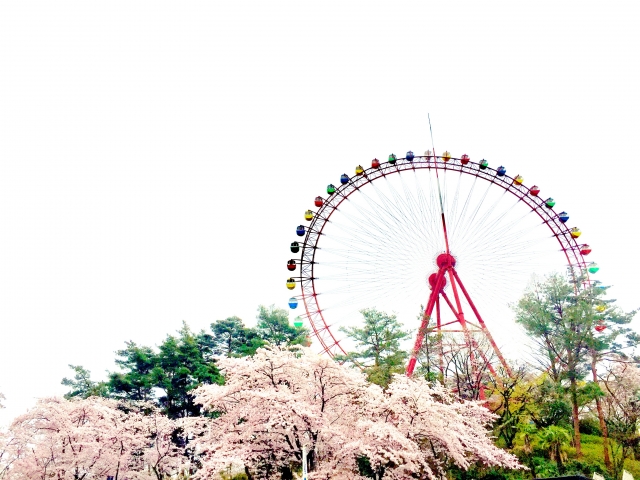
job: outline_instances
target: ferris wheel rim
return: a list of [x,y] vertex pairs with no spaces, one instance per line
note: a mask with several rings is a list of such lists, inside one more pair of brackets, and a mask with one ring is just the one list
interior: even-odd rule
[[571,229],[560,219],[558,214],[537,194],[531,194],[531,188],[516,180],[519,176],[513,177],[506,175],[506,171],[499,172],[503,167],[495,169],[485,164],[473,162],[468,159],[463,163],[461,158],[429,155],[430,156],[415,156],[411,159],[397,157],[394,162],[379,162],[378,166],[365,169],[358,165],[360,172],[348,177],[348,181],[335,187],[335,191],[328,196],[314,214],[308,227],[304,227],[304,240],[300,247],[300,275],[291,277],[299,280],[302,292],[300,296],[304,304],[305,312],[313,331],[322,348],[322,353],[326,353],[332,357],[336,355],[348,355],[331,329],[317,300],[317,296],[322,292],[316,292],[314,271],[316,250],[322,249],[318,245],[326,225],[341,204],[362,187],[379,179],[406,171],[417,170],[439,170],[452,171],[482,179],[503,189],[513,195],[526,204],[530,211],[535,212],[542,221],[552,232],[565,256],[570,273],[575,278],[583,274],[589,283],[587,264],[576,237],[572,235]]

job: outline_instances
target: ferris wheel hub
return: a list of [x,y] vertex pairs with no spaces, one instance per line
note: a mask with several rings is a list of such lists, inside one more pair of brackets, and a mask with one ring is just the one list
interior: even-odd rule
[[448,253],[441,253],[436,259],[436,264],[439,268],[443,268],[454,267],[456,263],[456,260],[454,256]]

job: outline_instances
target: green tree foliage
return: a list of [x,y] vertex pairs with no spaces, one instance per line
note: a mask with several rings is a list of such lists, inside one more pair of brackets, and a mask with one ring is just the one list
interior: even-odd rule
[[497,437],[501,439],[507,449],[512,449],[522,423],[529,419],[533,400],[533,392],[536,386],[525,366],[516,367],[509,376],[503,369],[499,369],[497,377],[489,376],[490,400],[487,405],[498,416],[494,423],[494,431]]
[[[635,312],[624,314],[616,310],[609,300],[609,314],[601,307],[606,301],[602,298],[605,290],[585,284],[584,279],[572,280],[560,275],[552,275],[544,281],[535,283],[520,300],[515,308],[517,322],[521,324],[538,346],[538,358],[542,366],[559,387],[563,381],[568,381],[574,434],[574,442],[578,459],[581,455],[581,448],[579,422],[579,410],[581,403],[579,382],[587,373],[591,357],[616,346],[615,340],[629,329],[619,328],[612,328],[609,334],[600,335],[595,327],[601,325],[606,326],[606,322],[618,325],[629,323]],[[591,399],[598,397],[595,390]]]
[[581,454],[579,422],[578,382],[586,373],[584,363],[588,357],[591,341],[593,336],[592,332],[596,325],[595,307],[584,289],[577,287],[561,275],[553,275],[543,282],[537,282],[523,297],[518,303],[516,309],[517,321],[538,344],[541,362],[548,365],[547,369],[557,384],[567,378],[569,382],[575,445],[578,458]]
[[240,318],[236,316],[232,316],[223,320],[219,320],[211,324],[212,338],[212,346],[214,354],[227,357],[242,355],[243,351],[245,350],[249,335],[249,331]]
[[540,448],[547,450],[551,460],[557,462],[558,470],[561,474],[565,472],[564,464],[567,459],[567,450],[571,442],[571,436],[568,430],[558,426],[551,425],[538,432],[537,439]]
[[211,323],[211,334],[203,331],[194,334],[185,322],[176,335],[168,335],[157,349],[137,344],[132,341],[126,342],[125,348],[116,352],[116,364],[120,371],[109,373],[107,382],[96,382],[91,380],[89,371],[80,366],[69,366],[76,372],[73,379],[66,378],[61,382],[71,389],[65,397],[86,397],[97,395],[133,401],[154,401],[172,418],[200,415],[200,407],[193,402],[192,390],[203,384],[222,383],[223,379],[216,365],[216,358],[221,357],[253,355],[258,348],[268,343],[279,345],[303,345],[308,342],[309,330],[290,325],[287,310],[272,307],[259,306],[256,329],[245,327],[241,319],[233,317]]
[[257,322],[257,328],[246,327],[241,319],[235,316],[229,317],[223,320],[219,320],[211,324],[211,345],[216,356],[232,357],[253,355],[257,349],[268,343],[279,345],[306,345],[309,333],[306,329],[293,326],[289,323],[288,311],[272,306],[268,307],[260,305],[258,309]]
[[371,308],[359,311],[363,315],[364,323],[362,327],[343,327],[339,329],[354,341],[356,350],[348,354],[344,359],[356,363],[365,369],[369,381],[385,387],[390,383],[393,374],[403,372],[408,353],[401,348],[401,342],[408,337],[409,333],[402,330],[402,326],[395,316]]
[[108,396],[108,386],[103,382],[98,382],[91,380],[90,371],[79,365],[68,365],[74,372],[74,377],[70,379],[66,377],[62,379],[61,384],[70,388],[70,391],[63,396],[67,399],[70,399],[75,397],[82,398],[87,398],[93,396],[98,396],[103,397]]
[[538,428],[542,429],[552,425],[561,426],[567,428],[571,428],[571,415],[572,411],[571,404],[568,398],[566,389],[560,384],[552,380],[551,376],[546,373],[542,373],[537,379],[536,385],[532,392],[532,407],[529,411],[531,420]]
[[222,383],[223,380],[215,364],[210,343],[205,335],[197,335],[192,332],[187,325],[183,324],[178,336],[168,336],[160,346],[151,375],[154,386],[163,390],[165,394],[159,397],[159,401],[169,416],[173,418],[199,415],[200,409],[193,401],[192,390],[203,384]]
[[[258,307],[257,326],[257,337],[265,343],[270,343],[277,346],[288,345],[307,345],[309,333],[304,327],[296,327],[290,324],[287,310],[277,308],[273,305],[266,307],[262,305]],[[257,345],[256,349],[259,347],[263,345]]]
[[[111,395],[118,398],[147,401],[155,400],[171,418],[199,415],[201,409],[193,403],[192,390],[203,384],[222,383],[222,378],[216,366],[210,336],[203,332],[195,335],[184,322],[183,327],[178,331],[178,335],[168,335],[156,352],[148,347],[137,345],[133,342],[127,342],[127,348],[117,352],[118,358],[116,363],[122,371],[110,374],[108,385]],[[155,396],[158,391],[163,393],[159,396]]]
[[113,397],[137,401],[148,401],[154,398],[154,384],[151,373],[155,366],[156,362],[156,354],[150,347],[142,346],[138,346],[134,341],[126,342],[126,348],[116,352],[117,357],[115,362],[122,371],[109,373],[108,387]]
[[[640,337],[628,327],[636,311],[625,313],[615,306],[614,300],[607,300],[603,298],[608,287],[597,285],[591,290],[600,329],[605,328],[599,335],[593,335],[590,345],[590,367],[592,374],[592,385],[598,388],[597,364],[604,359],[611,358],[611,355],[625,359],[628,357],[623,348],[638,344]],[[600,429],[603,437],[603,452],[605,465],[609,470],[615,466],[611,463],[608,427],[605,418],[605,414],[601,399],[604,395],[599,389],[594,396]]]

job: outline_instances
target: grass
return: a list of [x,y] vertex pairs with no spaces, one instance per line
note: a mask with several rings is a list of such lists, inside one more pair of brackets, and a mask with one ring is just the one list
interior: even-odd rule
[[[594,466],[598,465],[604,470],[603,449],[603,441],[602,437],[595,435],[582,434],[581,437],[582,457],[580,461],[585,464]],[[635,479],[640,479],[640,461],[633,459],[626,459],[625,461],[624,468],[633,475]],[[571,448],[569,452],[569,460],[577,460],[575,454],[575,449]],[[582,472],[585,473],[593,473],[591,472]]]
[[[566,452],[568,457],[567,463],[568,473],[581,473],[590,478],[594,472],[603,473],[607,478],[611,478],[610,474],[605,469],[603,457],[603,438],[597,435],[583,434],[581,436],[582,458],[577,460],[575,448],[569,447]],[[548,459],[539,458],[541,471],[536,473],[541,477],[558,475],[555,472],[555,462],[552,462]],[[640,480],[640,461],[632,458],[625,460],[624,469],[631,473],[635,479]],[[525,472],[513,472],[510,478],[530,478],[530,475]],[[544,455],[544,452],[538,451],[535,456]],[[545,472],[544,465],[548,465],[547,472]]]

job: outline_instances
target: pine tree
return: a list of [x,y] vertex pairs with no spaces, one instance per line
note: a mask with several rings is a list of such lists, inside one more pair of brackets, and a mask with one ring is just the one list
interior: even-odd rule
[[403,372],[407,356],[407,352],[401,348],[401,342],[409,336],[408,332],[402,330],[402,326],[395,315],[389,315],[374,308],[360,310],[365,324],[361,327],[343,327],[339,329],[355,341],[356,350],[348,354],[344,359],[364,367],[368,377],[369,381],[385,387],[390,383],[393,374]]

